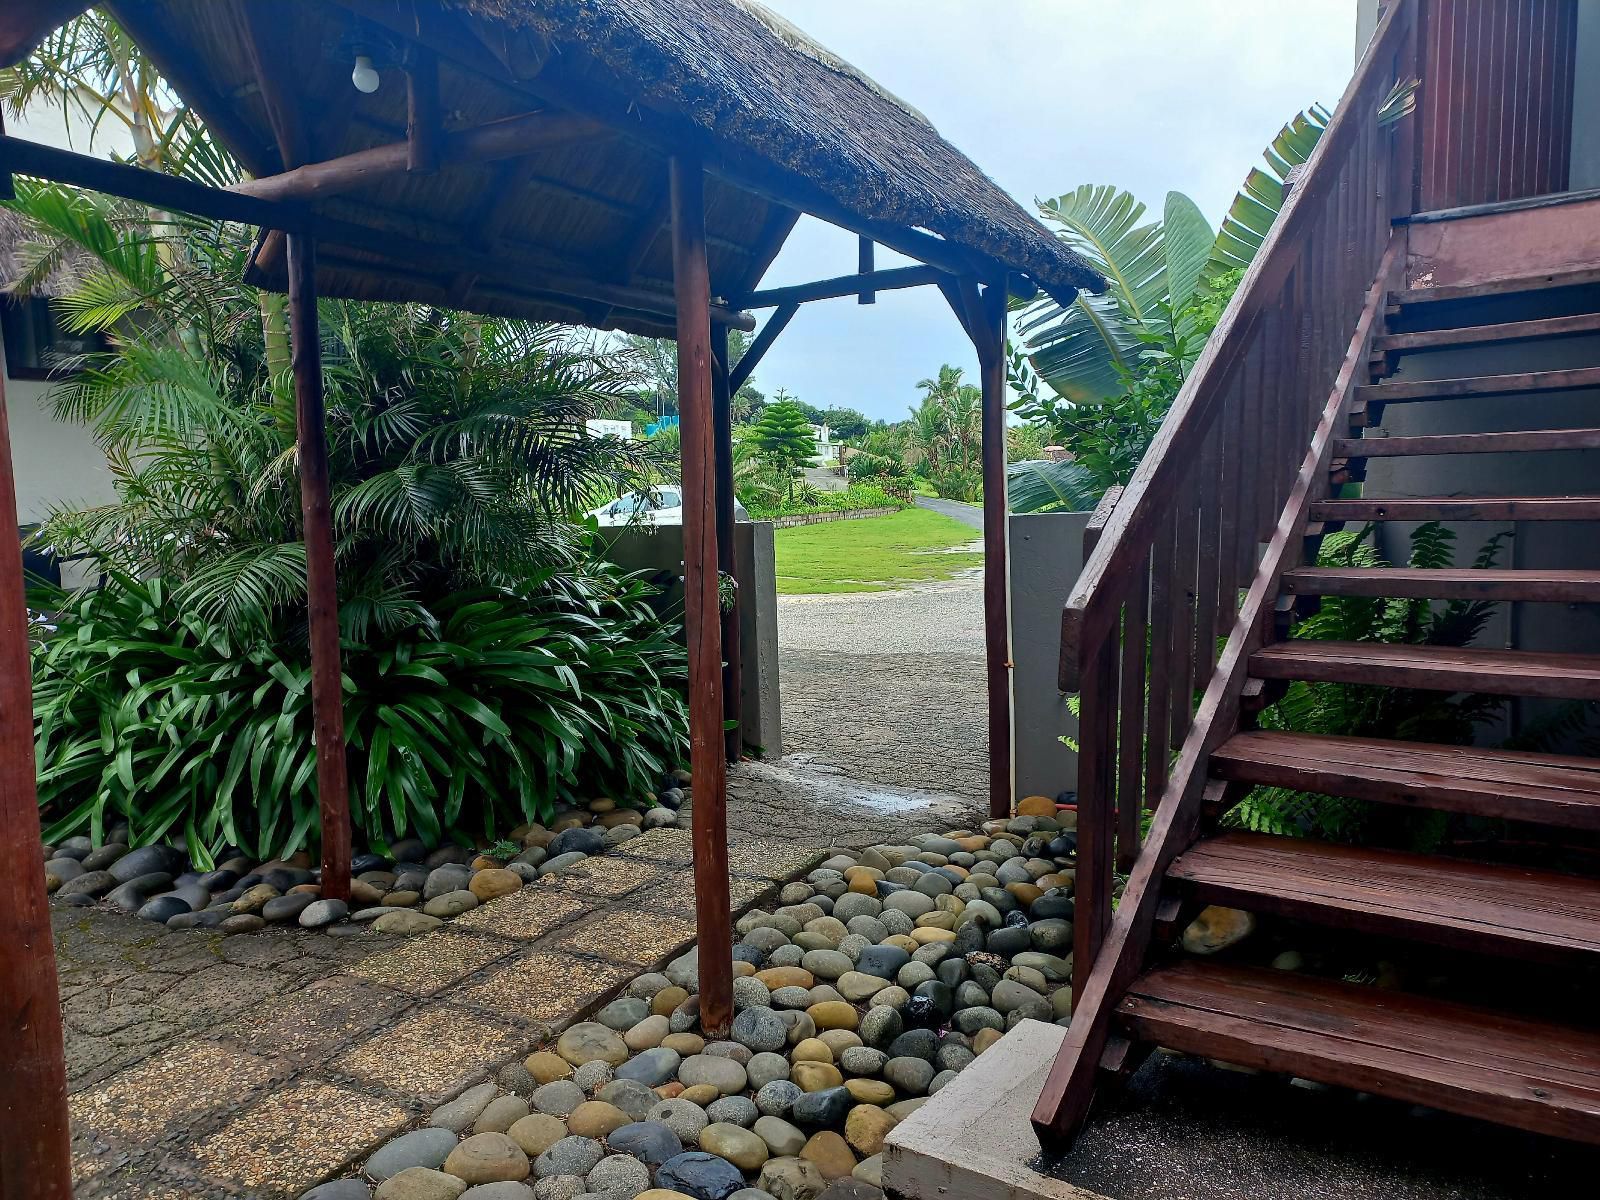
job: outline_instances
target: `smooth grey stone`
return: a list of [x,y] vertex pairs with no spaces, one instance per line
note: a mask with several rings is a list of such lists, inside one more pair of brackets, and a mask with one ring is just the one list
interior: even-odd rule
[[299,1200],[369,1200],[371,1193],[366,1182],[360,1179],[341,1179],[319,1185],[300,1195]]
[[701,1151],[689,1151],[670,1159],[656,1171],[656,1187],[682,1192],[698,1200],[726,1200],[745,1186],[744,1174],[731,1163],[717,1156]]
[[63,899],[74,896],[95,897],[103,894],[117,886],[116,878],[104,869],[86,872],[64,883],[55,895]]
[[764,1115],[783,1117],[789,1113],[793,1105],[804,1093],[799,1086],[787,1080],[776,1080],[763,1085],[756,1094],[755,1102],[758,1109]]
[[458,1143],[455,1132],[444,1128],[421,1128],[402,1135],[385,1144],[368,1159],[364,1169],[366,1174],[381,1182],[409,1167],[440,1168],[448,1155]]
[[760,1114],[753,1100],[741,1095],[724,1096],[706,1107],[706,1113],[711,1122],[727,1123],[746,1128],[752,1126]]
[[584,1176],[595,1167],[605,1154],[601,1143],[591,1138],[569,1135],[556,1142],[533,1162],[533,1174],[538,1178],[569,1175]]
[[618,1078],[602,1087],[597,1098],[618,1108],[637,1122],[644,1121],[653,1107],[661,1100],[650,1087],[638,1081],[624,1078]]
[[[171,883],[171,876],[165,873],[152,873],[136,877],[113,888],[103,898],[116,907],[128,912],[135,912],[145,904],[152,894],[167,888]],[[61,891],[80,883],[91,875],[84,875],[64,886]]]
[[884,1066],[883,1077],[901,1091],[913,1096],[925,1094],[936,1072],[932,1062],[920,1057],[896,1057],[889,1060]]
[[300,926],[311,929],[322,928],[344,919],[348,914],[348,905],[345,901],[336,899],[327,899],[316,901],[306,906],[300,914],[298,919]]
[[149,921],[164,923],[173,917],[191,912],[190,907],[180,898],[170,895],[153,898],[138,909],[138,916]]
[[793,1102],[789,1111],[789,1119],[797,1124],[826,1128],[834,1128],[842,1123],[849,1110],[855,1103],[848,1090],[843,1087],[835,1087],[812,1092],[804,1093]]
[[305,892],[276,897],[267,901],[260,910],[260,915],[269,922],[284,922],[298,919],[299,915],[318,898]]
[[658,1121],[647,1120],[626,1125],[607,1135],[606,1141],[612,1150],[630,1155],[653,1167],[657,1166],[683,1151],[681,1140],[668,1126]]
[[116,861],[108,868],[113,877],[120,883],[126,883],[144,875],[163,874],[170,875],[185,866],[183,855],[172,847],[161,845],[150,845],[131,850]]
[[642,1052],[616,1068],[616,1079],[637,1082],[648,1088],[658,1087],[671,1080],[678,1071],[681,1058],[677,1052],[665,1047],[655,1047]]

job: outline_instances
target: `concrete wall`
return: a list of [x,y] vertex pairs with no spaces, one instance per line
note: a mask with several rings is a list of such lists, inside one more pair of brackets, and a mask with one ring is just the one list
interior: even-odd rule
[[[743,740],[769,760],[783,754],[778,649],[777,604],[773,533],[770,522],[740,522],[736,525],[735,576],[739,586],[741,639],[741,695],[744,717]],[[607,557],[627,569],[668,572],[675,580],[667,599],[677,616],[682,614],[683,527],[670,525],[602,531],[602,536],[610,539]]]
[[1076,737],[1077,723],[1057,686],[1062,607],[1081,569],[1083,532],[1090,514],[1049,513],[1045,514],[1014,514],[1009,517],[1010,589],[1012,662],[1013,790],[1017,798],[1040,794],[1052,797],[1065,790],[1075,790],[1077,783],[1077,755],[1059,740],[1062,735]]

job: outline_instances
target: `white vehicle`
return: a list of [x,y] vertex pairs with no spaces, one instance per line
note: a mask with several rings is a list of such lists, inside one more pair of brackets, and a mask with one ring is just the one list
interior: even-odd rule
[[[662,485],[624,495],[591,511],[586,515],[593,516],[601,527],[617,527],[635,524],[646,525],[681,525],[683,520],[683,502],[681,490],[675,485]],[[735,499],[735,520],[750,521],[748,511]]]

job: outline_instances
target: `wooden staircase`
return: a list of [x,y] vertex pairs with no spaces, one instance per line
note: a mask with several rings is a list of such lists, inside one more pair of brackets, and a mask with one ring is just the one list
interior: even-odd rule
[[[1564,604],[1600,604],[1600,570],[1313,566],[1323,535],[1344,526],[1397,521],[1587,521],[1600,539],[1600,496],[1455,496],[1390,500],[1345,496],[1374,456],[1564,451],[1600,447],[1600,428],[1386,437],[1382,422],[1391,406],[1492,399],[1527,410],[1551,392],[1600,388],[1600,366],[1407,382],[1384,382],[1405,355],[1460,347],[1540,342],[1600,332],[1600,291],[1590,271],[1450,289],[1446,296],[1393,288],[1399,258],[1391,244],[1346,357],[1345,369],[1251,586],[1260,619],[1251,624],[1249,599],[1197,712],[1197,729],[1212,708],[1213,728],[1183,742],[1172,778],[1192,755],[1196,783],[1183,795],[1163,794],[1150,837],[1134,863],[1120,909],[1091,972],[1083,974],[1068,1047],[1035,1117],[1043,1139],[1064,1145],[1084,1116],[1093,1088],[1133,1069],[1151,1045],[1383,1095],[1542,1133],[1600,1144],[1600,1030],[1350,983],[1178,954],[1175,936],[1202,905],[1220,905],[1318,926],[1592,974],[1600,959],[1600,880],[1544,869],[1225,830],[1223,815],[1254,787],[1286,788],[1374,803],[1501,819],[1543,829],[1550,842],[1600,832],[1600,759],[1252,728],[1254,716],[1292,681],[1600,702],[1600,654],[1300,639],[1295,619],[1328,596]],[[1535,290],[1575,310],[1533,320],[1483,321],[1486,303],[1513,302]],[[1105,679],[1128,681],[1126,639],[1120,672]],[[1119,761],[1132,751],[1125,736],[1115,750]]]
[[[1447,194],[1425,144],[1458,117],[1427,95],[1424,2],[1392,3],[1333,119],[1133,479],[1103,502],[1088,525],[1085,566],[1064,608],[1060,684],[1081,697],[1073,1020],[1032,1115],[1041,1144],[1067,1150],[1101,1089],[1120,1081],[1155,1046],[1600,1145],[1600,879],[1570,872],[1600,840],[1600,759],[1255,726],[1257,717],[1296,681],[1556,702],[1600,702],[1600,645],[1575,645],[1558,654],[1510,643],[1456,646],[1313,640],[1296,634],[1300,620],[1333,596],[1528,605],[1531,614],[1600,603],[1596,562],[1485,568],[1317,565],[1328,532],[1396,522],[1588,523],[1600,540],[1600,472],[1582,495],[1507,492],[1506,462],[1571,463],[1571,452],[1600,450],[1600,416],[1573,395],[1600,387],[1600,324],[1600,199],[1549,195],[1564,185],[1523,186],[1515,202],[1416,215],[1416,197]],[[1271,836],[1231,828],[1226,817],[1254,788],[1278,788],[1365,803],[1386,817],[1417,809],[1512,827],[1499,861]],[[1211,957],[1183,952],[1181,934],[1205,905],[1246,910],[1317,951],[1381,944],[1396,958],[1444,968],[1432,995],[1259,965],[1251,940]],[[1433,460],[1416,477],[1444,478],[1455,455],[1462,494],[1387,498],[1362,494],[1370,463],[1391,477],[1425,455]],[[1416,77],[1432,117],[1383,135],[1368,116]],[[1447,378],[1416,378],[1443,360],[1473,364]],[[1582,415],[1552,421],[1552,404]]]

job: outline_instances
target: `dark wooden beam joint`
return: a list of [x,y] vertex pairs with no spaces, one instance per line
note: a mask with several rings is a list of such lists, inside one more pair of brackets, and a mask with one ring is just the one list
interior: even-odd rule
[[799,303],[791,303],[776,310],[730,372],[730,392],[736,394],[744,385],[778,337],[798,312]]
[[[875,244],[871,238],[861,235],[858,239],[858,274],[865,278],[875,274]],[[858,304],[865,306],[876,304],[876,291],[865,284],[858,294]]]
[[9,0],[0,9],[0,69],[13,67],[25,59],[39,43],[55,29],[76,17],[92,6],[91,0],[37,0],[33,4]]
[[924,265],[889,269],[862,274],[854,274],[802,284],[756,291],[727,299],[730,305],[739,309],[773,307],[860,295],[864,292],[888,291],[930,285],[944,286],[959,278],[942,269]]
[[433,52],[421,47],[415,47],[406,69],[407,83],[407,171],[413,174],[432,174],[438,170],[442,115],[440,110],[438,61]]

